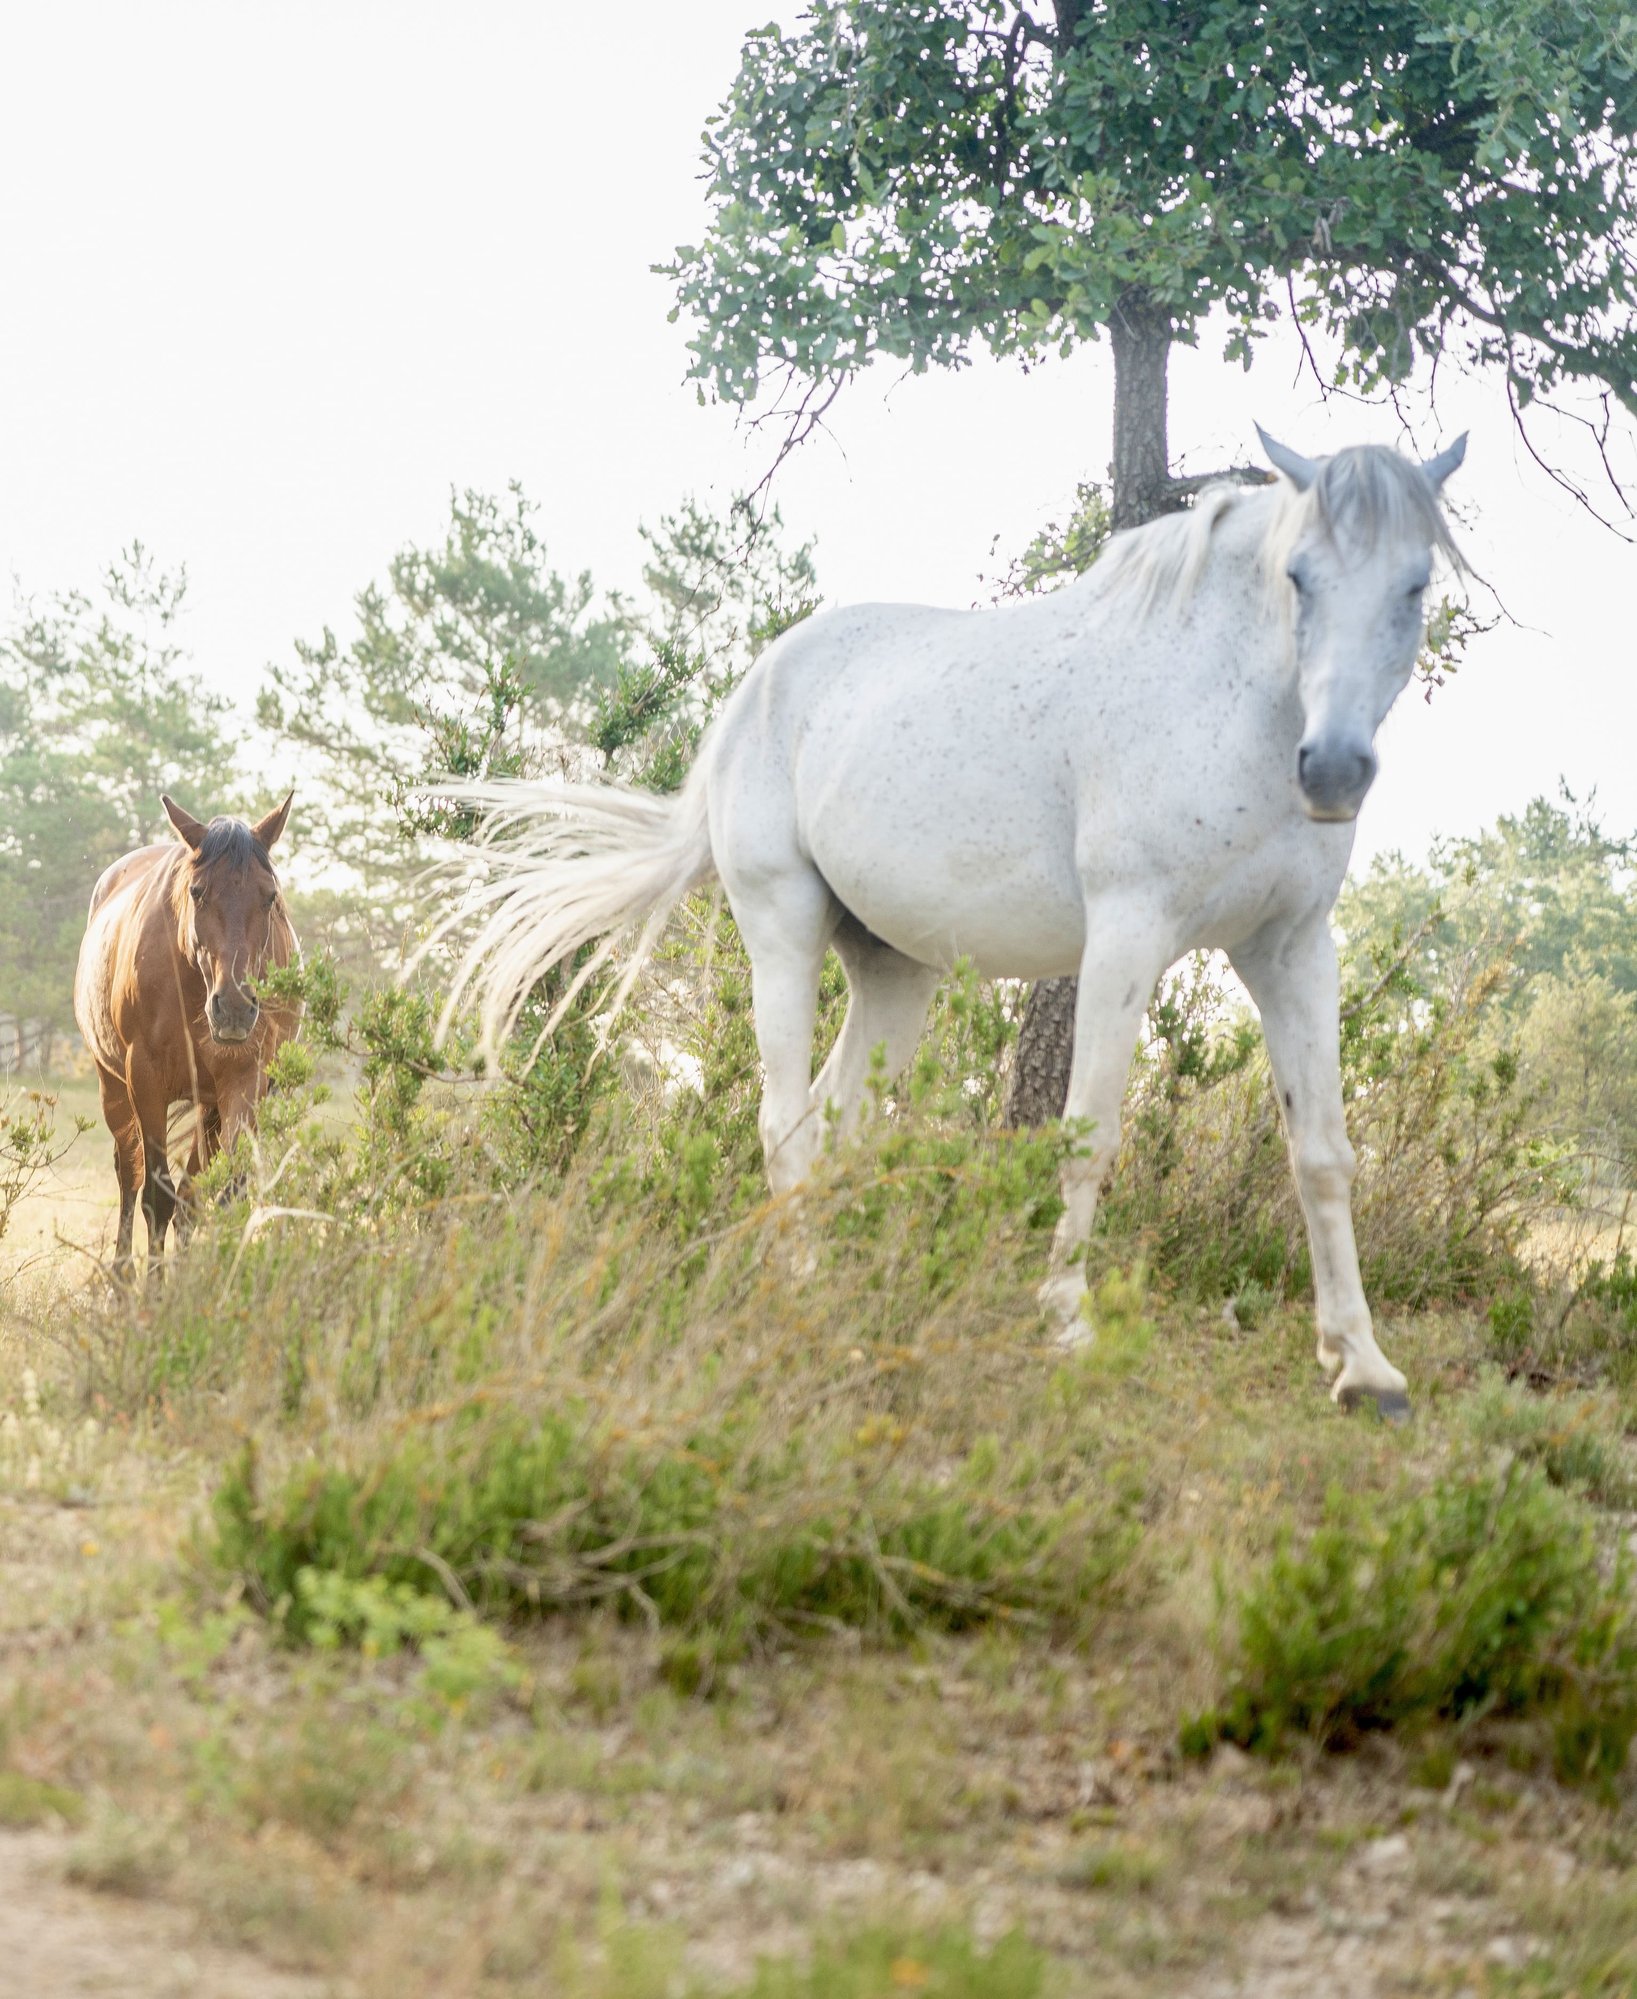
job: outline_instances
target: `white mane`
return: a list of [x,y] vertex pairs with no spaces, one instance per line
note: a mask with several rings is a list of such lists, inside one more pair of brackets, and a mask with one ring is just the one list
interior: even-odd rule
[[1223,521],[1265,511],[1268,517],[1256,554],[1272,608],[1288,613],[1290,593],[1285,569],[1297,545],[1315,526],[1336,546],[1369,549],[1383,538],[1429,543],[1459,573],[1466,567],[1447,526],[1435,494],[1418,465],[1386,447],[1368,445],[1344,449],[1322,463],[1318,476],[1304,492],[1282,479],[1274,491],[1224,482],[1205,487],[1192,508],[1116,534],[1086,576],[1087,585],[1101,596],[1132,593],[1142,615],[1163,601],[1180,610],[1196,591]]

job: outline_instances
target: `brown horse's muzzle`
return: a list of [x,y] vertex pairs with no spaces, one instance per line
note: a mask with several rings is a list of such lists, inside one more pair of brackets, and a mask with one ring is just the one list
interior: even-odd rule
[[210,994],[206,1008],[206,1016],[212,1039],[219,1043],[233,1045],[246,1041],[255,1029],[259,1018],[259,1004],[253,996],[240,990],[236,992],[223,988]]

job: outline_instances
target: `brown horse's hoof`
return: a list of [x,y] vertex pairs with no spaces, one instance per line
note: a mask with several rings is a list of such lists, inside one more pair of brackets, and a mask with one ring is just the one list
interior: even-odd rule
[[1407,1392],[1398,1389],[1355,1386],[1344,1386],[1335,1397],[1338,1407],[1349,1411],[1373,1404],[1384,1422],[1395,1426],[1407,1423],[1411,1416],[1411,1407]]

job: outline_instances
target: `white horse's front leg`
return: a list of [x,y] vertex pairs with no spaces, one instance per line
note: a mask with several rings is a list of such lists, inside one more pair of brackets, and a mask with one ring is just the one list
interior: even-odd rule
[[1388,1419],[1402,1420],[1409,1410],[1405,1376],[1389,1363],[1377,1345],[1359,1270],[1351,1216],[1350,1189],[1357,1161],[1345,1125],[1339,1062],[1339,1000],[1337,960],[1326,913],[1269,937],[1265,932],[1231,957],[1258,1006],[1284,1113],[1296,1183],[1308,1229],[1313,1263],[1319,1361],[1336,1379],[1332,1397],[1344,1407],[1372,1399]]
[[1124,911],[1088,910],[1088,941],[1080,967],[1075,1018],[1075,1043],[1064,1118],[1091,1126],[1064,1164],[1061,1183],[1064,1210],[1056,1229],[1048,1278],[1038,1295],[1063,1344],[1074,1344],[1092,1336],[1083,1312],[1087,1288],[1083,1255],[1102,1190],[1115,1165],[1120,1143],[1121,1112],[1134,1046],[1156,981],[1169,961],[1169,942],[1152,935]]

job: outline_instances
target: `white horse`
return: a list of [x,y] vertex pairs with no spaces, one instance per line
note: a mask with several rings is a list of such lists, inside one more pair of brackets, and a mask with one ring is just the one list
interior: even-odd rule
[[[477,896],[481,918],[450,1007],[476,985],[490,1044],[511,1028],[534,982],[595,938],[605,940],[576,977],[577,990],[633,932],[621,997],[679,898],[716,873],[752,960],[755,1029],[765,1074],[760,1126],[770,1184],[788,1190],[809,1174],[834,1110],[843,1129],[865,1109],[873,1051],[895,1075],[912,1055],[939,977],[961,956],[990,976],[1079,975],[1068,1115],[1091,1135],[1064,1169],[1064,1208],[1043,1300],[1067,1331],[1083,1325],[1085,1246],[1100,1189],[1115,1160],[1128,1064],[1157,978],[1191,948],[1222,947],[1261,1011],[1312,1246],[1319,1356],[1343,1405],[1370,1398],[1390,1417],[1407,1413],[1406,1380],[1378,1349],[1359,1273],[1349,1205],[1355,1158],[1346,1133],[1339,1072],[1337,962],[1328,920],[1350,858],[1354,818],[1377,770],[1373,739],[1416,660],[1433,554],[1459,564],[1437,497],[1464,454],[1465,436],[1424,467],[1369,445],[1314,462],[1261,434],[1278,486],[1208,489],[1194,509],[1115,537],[1087,576],[1049,596],[979,613],[874,604],[813,616],[760,657],[706,733],[685,789],[671,798],[605,785],[503,783],[483,790],[492,867]],[[851,988],[844,1028],[816,1083],[809,1080],[820,964],[833,946]]]

